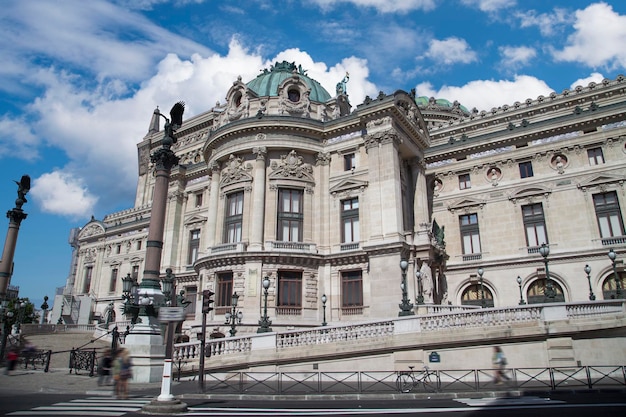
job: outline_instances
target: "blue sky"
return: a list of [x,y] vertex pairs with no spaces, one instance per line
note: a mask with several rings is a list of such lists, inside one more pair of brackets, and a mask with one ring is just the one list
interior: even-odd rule
[[[227,91],[239,74],[247,82],[275,61],[295,61],[331,93],[347,71],[351,74],[347,88],[353,107],[362,102],[365,96],[416,88],[417,94],[457,100],[469,109],[486,110],[581,85],[626,73],[626,5],[625,1],[527,0],[174,0],[4,0],[0,12],[0,49],[3,53],[0,82],[0,210],[13,209],[17,189],[13,181],[28,173],[33,181],[19,235],[12,284],[39,306],[44,295],[53,296],[55,288],[64,285],[70,270],[71,249],[67,242],[71,227],[83,227],[93,214],[99,220],[106,214],[133,206],[137,171],[137,144],[145,136],[155,106],[168,110],[178,99],[187,102],[186,117],[208,110],[224,98]],[[8,218],[0,229],[6,235]]]

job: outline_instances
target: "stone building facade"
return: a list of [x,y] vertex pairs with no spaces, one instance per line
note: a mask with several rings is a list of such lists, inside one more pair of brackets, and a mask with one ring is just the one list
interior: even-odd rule
[[[172,268],[178,289],[189,302],[184,328],[192,328],[201,322],[201,294],[205,288],[215,292],[214,310],[208,316],[209,328],[224,327],[224,314],[231,311],[231,295],[239,295],[237,310],[243,313],[241,332],[255,332],[264,307],[263,277],[270,278],[266,307],[274,330],[327,323],[368,321],[398,316],[404,291],[414,313],[419,314],[421,304],[514,305],[520,302],[577,301],[588,299],[590,289],[599,300],[618,295],[613,265],[607,255],[610,248],[616,253],[615,272],[623,278],[622,260],[626,251],[624,221],[626,164],[626,81],[623,77],[487,111],[468,110],[458,103],[421,97],[402,91],[370,97],[354,107],[349,103],[345,82],[338,84],[334,97],[293,63],[281,62],[267,69],[251,82],[235,81],[226,94],[226,102],[183,122],[173,148],[180,159],[170,178],[161,271]],[[129,274],[141,281],[154,183],[150,155],[161,143],[159,116],[154,114],[147,135],[138,144],[138,184],[134,207],[90,221],[75,234],[73,263],[66,290],[51,317],[69,322],[89,322],[100,318],[112,301],[121,320],[122,278]],[[543,242],[550,248],[546,259],[538,253]],[[405,271],[400,268],[400,260],[407,260]],[[591,267],[588,281],[584,266]]]

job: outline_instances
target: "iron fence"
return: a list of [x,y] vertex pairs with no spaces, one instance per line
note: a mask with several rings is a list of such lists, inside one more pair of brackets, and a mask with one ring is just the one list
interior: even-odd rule
[[[206,373],[204,387],[207,392],[227,394],[269,395],[310,394],[370,394],[399,393],[397,386],[397,380],[400,374],[407,371],[356,371],[334,372],[308,371],[310,372],[226,372]],[[622,389],[626,388],[626,366],[589,366],[530,368],[512,368],[506,371],[510,379],[503,388],[525,390],[545,390],[556,391],[561,390]],[[495,369],[469,369],[465,370],[430,370],[433,388],[438,392],[464,392],[500,389],[494,381]],[[412,392],[425,392],[423,387],[417,384]]]

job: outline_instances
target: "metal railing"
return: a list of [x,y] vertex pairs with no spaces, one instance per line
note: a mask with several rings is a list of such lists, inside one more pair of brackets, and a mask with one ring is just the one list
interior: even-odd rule
[[[205,374],[205,391],[217,394],[277,395],[282,394],[375,394],[394,393],[405,395],[398,391],[397,380],[403,371],[367,371],[323,372],[311,371],[309,372],[229,372]],[[506,371],[510,378],[506,385],[501,388],[496,386],[494,379],[495,369],[439,370],[430,370],[435,392],[477,392],[496,389],[543,390],[557,391],[561,390],[624,389],[626,385],[626,366],[617,366],[586,366],[535,368],[512,368]],[[415,393],[426,392],[418,386],[411,392]]]

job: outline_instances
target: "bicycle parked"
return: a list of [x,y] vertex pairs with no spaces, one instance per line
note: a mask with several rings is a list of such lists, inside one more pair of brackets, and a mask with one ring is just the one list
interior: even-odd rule
[[[416,386],[421,385],[426,392],[436,392],[437,388],[436,381],[436,371],[430,371],[428,367],[424,366],[422,371],[414,371],[414,366],[409,366],[410,371],[399,371],[396,381],[397,390],[403,393],[411,392]],[[434,380],[430,378],[433,376]]]

